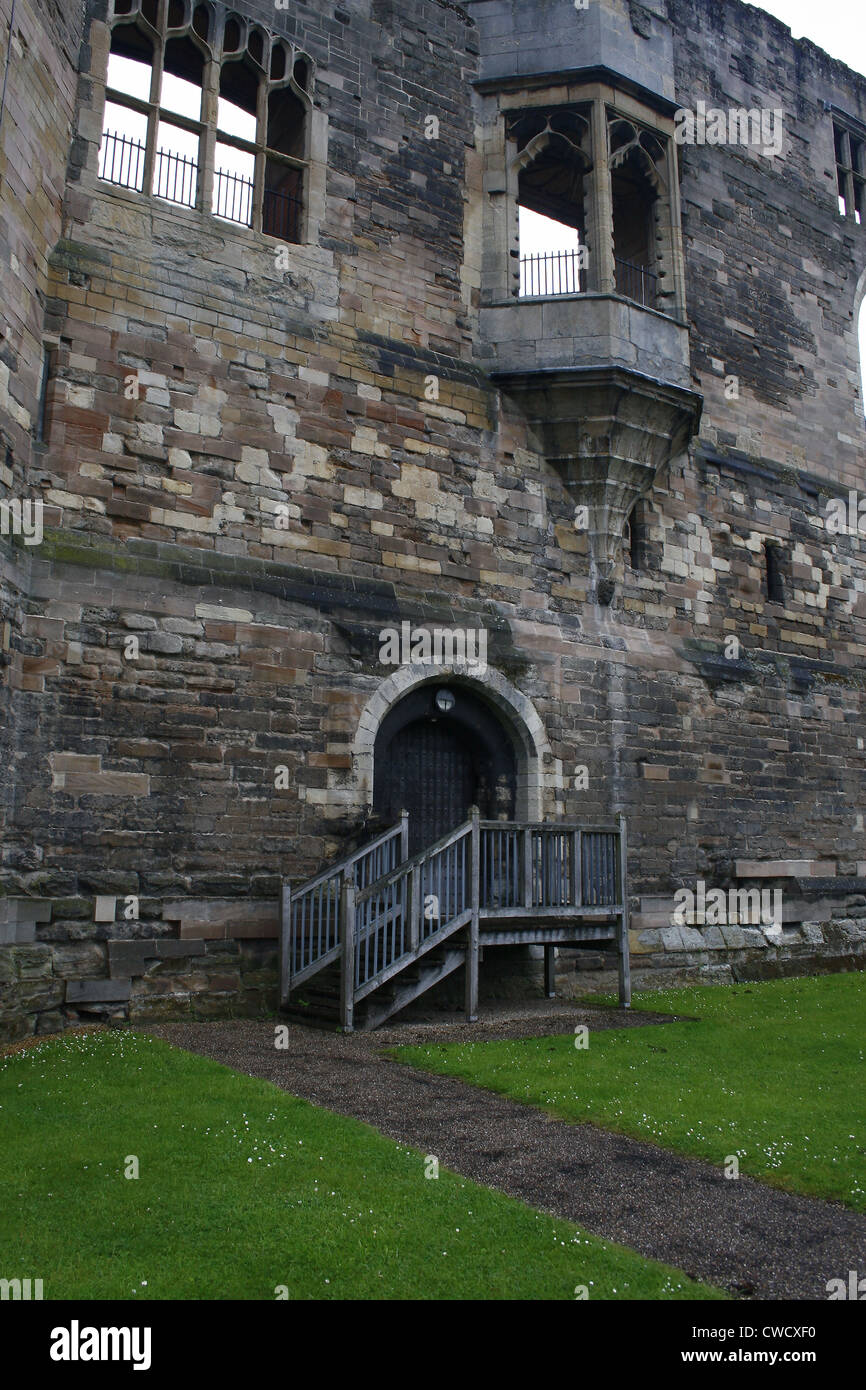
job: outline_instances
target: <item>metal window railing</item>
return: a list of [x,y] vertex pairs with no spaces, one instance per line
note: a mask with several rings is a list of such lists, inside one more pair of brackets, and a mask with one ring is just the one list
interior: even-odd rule
[[617,293],[645,307],[655,308],[657,300],[658,275],[646,267],[629,262],[620,258],[615,258],[615,265]]
[[153,191],[154,195],[175,203],[191,207],[195,207],[198,182],[198,164],[195,159],[167,150],[158,150],[155,157]]
[[[143,192],[146,146],[128,136],[105,130],[99,152],[98,178],[121,187]],[[195,207],[198,187],[198,165],[195,159],[167,150],[158,150],[154,160],[153,194],[169,201],[191,207]],[[254,181],[225,169],[217,169],[214,174],[212,211],[214,215],[249,227],[253,224]],[[263,191],[262,212],[262,232],[293,244],[300,241],[302,200],[298,197],[268,188]]]
[[301,211],[302,207],[301,201],[298,197],[267,188],[263,192],[262,217],[262,231],[266,234],[287,242],[296,243],[300,242]]
[[223,169],[217,169],[214,175],[213,206],[212,210],[215,215],[225,219],[248,226],[252,226],[252,218],[254,185],[252,180]]
[[139,142],[128,137],[114,132],[104,131],[99,153],[98,164],[98,178],[123,187],[142,191],[144,174],[145,146]]
[[581,263],[581,253],[575,249],[545,253],[531,254],[520,257],[520,297],[548,297],[586,292],[585,269]]

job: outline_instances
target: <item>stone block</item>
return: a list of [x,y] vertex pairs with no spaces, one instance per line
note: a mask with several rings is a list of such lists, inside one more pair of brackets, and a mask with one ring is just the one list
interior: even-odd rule
[[51,948],[46,945],[34,945],[30,947],[15,948],[13,952],[14,965],[17,977],[22,980],[27,979],[33,979],[50,976],[52,972],[52,957]]
[[180,940],[167,938],[156,941],[156,953],[159,958],[164,960],[204,954],[206,950],[205,941],[189,940]]
[[725,946],[730,949],[743,949],[747,944],[745,935],[743,931],[739,926],[733,925],[724,925],[718,928],[722,936]]
[[108,943],[109,974],[112,979],[127,978],[145,973],[147,957],[156,957],[156,943],[152,941],[132,940],[134,941],[113,941]]
[[726,944],[720,926],[713,925],[705,929],[702,934],[704,949],[711,950],[726,949]]
[[234,938],[277,938],[279,926],[279,911],[277,903],[265,900],[230,899],[226,900],[187,900],[167,902],[163,907],[163,917],[167,920],[180,922],[180,938],[186,940],[198,937],[205,939]]
[[64,985],[62,981],[49,979],[39,979],[26,984],[21,983],[16,990],[16,1004],[22,1012],[31,1014],[50,1009],[55,1009],[63,1003],[64,995]]
[[106,951],[103,945],[92,942],[76,942],[52,944],[52,961],[53,971],[56,977],[93,978],[104,977],[106,966]]
[[827,878],[836,876],[836,861],[802,860],[768,860],[764,861],[746,860],[735,860],[735,873],[738,878],[807,878],[812,877]]
[[744,947],[754,947],[765,949],[771,944],[763,932],[754,928],[748,927],[742,927],[740,929],[744,938]]
[[9,921],[0,923],[0,945],[24,944],[35,940],[35,922],[21,922]]
[[809,944],[818,945],[823,944],[824,938],[824,933],[822,928],[818,923],[810,922],[803,922],[800,928],[802,939]]
[[51,901],[34,898],[23,898],[7,897],[0,899],[0,924],[7,923],[45,923],[51,921]]
[[36,1035],[55,1034],[64,1031],[66,1020],[64,1014],[58,1010],[48,1010],[37,1014],[35,1024],[35,1031]]
[[69,1004],[80,1004],[100,1002],[121,1002],[129,999],[131,992],[131,979],[111,979],[105,980],[89,979],[87,980],[67,980],[66,985],[66,999]]
[[100,895],[95,899],[94,918],[95,922],[114,922],[116,914],[116,896]]
[[644,954],[659,950],[661,946],[661,932],[656,930],[642,930],[632,927],[629,932],[630,952],[634,954]]
[[679,928],[682,940],[682,949],[689,951],[702,951],[705,947],[703,932],[687,926],[683,926]]

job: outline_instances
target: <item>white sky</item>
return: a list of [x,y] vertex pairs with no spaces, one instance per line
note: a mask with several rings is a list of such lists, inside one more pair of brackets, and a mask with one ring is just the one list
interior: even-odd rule
[[866,74],[866,7],[861,0],[763,0],[753,8],[759,8],[773,15],[791,28],[794,38],[807,38],[860,73]]

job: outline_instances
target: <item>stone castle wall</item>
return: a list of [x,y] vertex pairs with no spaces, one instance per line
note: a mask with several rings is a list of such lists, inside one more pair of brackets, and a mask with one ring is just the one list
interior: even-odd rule
[[[28,161],[43,243],[30,279],[17,280],[14,381],[22,422],[9,426],[14,466],[46,500],[43,544],[28,548],[3,541],[1,696],[5,781],[0,921],[0,1028],[12,1035],[86,1015],[259,1009],[274,1005],[278,880],[301,881],[368,834],[371,786],[357,740],[384,679],[377,634],[400,621],[486,628],[501,699],[529,705],[544,732],[535,789],[545,816],[629,816],[635,964],[659,980],[862,960],[866,846],[862,825],[864,572],[860,538],[824,534],[825,498],[865,482],[854,320],[866,232],[837,216],[831,123],[823,99],[860,115],[866,83],[764,15],[728,0],[641,6],[669,37],[677,102],[782,106],[787,144],[781,161],[749,151],[684,147],[682,196],[693,379],[706,400],[699,438],[639,506],[642,564],[621,563],[613,605],[588,603],[589,559],[567,492],[477,358],[482,167],[475,141],[472,86],[486,29],[509,4],[316,2],[280,12],[265,4],[236,7],[300,44],[316,60],[316,105],[328,120],[327,176],[318,244],[292,247],[280,269],[273,240],[96,180],[108,35],[103,4],[62,35],[27,2],[20,25],[46,53],[58,93],[49,136],[38,118],[45,101],[24,73],[10,83],[9,120],[55,155]],[[756,883],[745,860],[774,864],[788,904],[783,939],[671,924],[671,898],[679,885]],[[46,445],[30,444],[42,337],[57,338]],[[779,543],[785,602],[768,601],[763,545]],[[29,236],[14,220],[0,221],[5,280]],[[15,212],[23,197],[4,175],[2,198]],[[644,42],[619,4],[629,46]]]

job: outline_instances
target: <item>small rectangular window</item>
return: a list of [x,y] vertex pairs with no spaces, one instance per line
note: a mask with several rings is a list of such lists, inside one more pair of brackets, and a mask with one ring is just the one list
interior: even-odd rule
[[766,542],[764,546],[767,597],[769,602],[784,604],[784,588],[778,548],[770,542]]
[[843,216],[851,216],[860,224],[866,212],[866,131],[862,136],[834,121],[834,142],[839,210]]
[[36,443],[48,443],[48,392],[52,369],[53,358],[52,349],[49,345],[44,345],[35,431],[34,438]]

